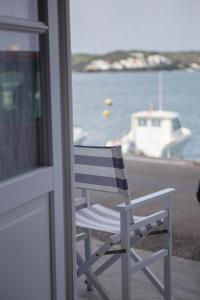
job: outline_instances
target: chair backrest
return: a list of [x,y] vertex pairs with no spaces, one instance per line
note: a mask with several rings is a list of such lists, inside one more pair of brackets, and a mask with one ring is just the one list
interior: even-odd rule
[[126,204],[129,204],[130,200],[129,196],[128,185],[125,173],[124,164],[123,158],[121,150],[121,146],[106,147],[80,146],[74,146],[75,175],[75,187],[82,189],[118,193],[124,196]]

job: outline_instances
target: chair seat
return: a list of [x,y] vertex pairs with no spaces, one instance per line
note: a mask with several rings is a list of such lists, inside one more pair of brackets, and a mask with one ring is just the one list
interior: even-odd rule
[[[108,208],[99,204],[95,204],[87,208],[84,208],[76,212],[76,225],[79,227],[90,229],[116,234],[120,233],[120,213],[114,210]],[[135,230],[134,234],[142,234],[147,233],[151,231],[157,227],[163,224],[163,219],[162,219],[155,221],[148,224]],[[136,223],[141,220],[145,218],[144,216],[135,216],[134,214],[134,222]]]

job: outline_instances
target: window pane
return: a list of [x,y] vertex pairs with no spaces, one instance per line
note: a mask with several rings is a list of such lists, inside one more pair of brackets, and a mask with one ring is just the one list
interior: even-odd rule
[[181,125],[179,120],[177,119],[173,119],[172,124],[174,132],[175,131],[181,128]]
[[147,125],[147,120],[143,118],[139,118],[141,119],[138,119],[138,125],[142,127],[148,126]]
[[0,3],[0,15],[15,17],[23,18],[28,19],[37,20],[38,18],[38,13],[37,0],[1,0]]
[[155,127],[160,127],[161,123],[160,119],[152,119],[152,126]]
[[40,60],[38,35],[34,34],[4,32],[0,31],[0,181],[27,171],[42,165],[43,148],[42,145],[42,119],[40,89]]

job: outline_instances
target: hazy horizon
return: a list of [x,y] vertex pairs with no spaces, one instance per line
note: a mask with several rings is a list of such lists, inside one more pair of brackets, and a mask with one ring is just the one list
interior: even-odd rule
[[172,52],[185,51],[200,51],[200,39],[198,38],[200,26],[200,0],[152,0],[154,1],[142,0],[138,1],[134,0],[103,0],[99,1],[91,0],[71,0],[71,15],[72,53],[84,53],[101,54],[119,50],[136,50],[161,52],[168,51]]
[[80,54],[85,55],[83,54],[90,55],[104,55],[115,52],[128,52],[132,51],[139,52],[144,52],[167,53],[188,53],[190,52],[197,53],[199,52],[200,54],[200,49],[198,50],[173,50],[166,50],[150,49],[151,50],[143,49],[116,49],[112,50],[104,52],[98,52],[94,53],[90,52],[72,52],[73,55],[77,55]]

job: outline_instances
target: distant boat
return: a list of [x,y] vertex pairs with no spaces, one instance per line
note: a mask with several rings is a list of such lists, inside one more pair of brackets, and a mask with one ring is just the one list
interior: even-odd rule
[[87,138],[88,135],[87,132],[83,131],[83,129],[79,127],[74,127],[73,130],[73,143],[77,145],[82,145],[83,141]]
[[182,127],[180,121],[179,114],[175,112],[167,111],[162,110],[162,89],[161,74],[159,74],[159,110],[153,110],[151,107],[149,110],[145,111],[138,112],[131,115],[131,128],[128,134],[118,140],[112,141],[108,141],[106,145],[109,146],[120,144],[122,145],[123,154],[131,153],[140,154],[150,157],[162,158],[181,157],[182,151],[186,143],[191,135],[191,131],[189,129]]
[[118,140],[114,141],[108,141],[106,145],[109,146],[118,144],[122,144],[122,150],[124,154],[131,153],[135,153],[144,155],[150,157],[154,157],[159,158],[163,157],[167,158],[176,157],[180,157],[185,144],[188,140],[191,135],[191,131],[189,129],[182,127],[177,113],[168,111],[162,111],[155,110],[151,111],[144,111],[131,114],[131,128],[129,133],[125,136]]

